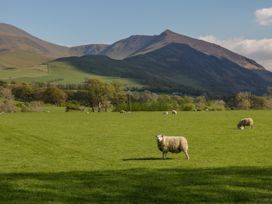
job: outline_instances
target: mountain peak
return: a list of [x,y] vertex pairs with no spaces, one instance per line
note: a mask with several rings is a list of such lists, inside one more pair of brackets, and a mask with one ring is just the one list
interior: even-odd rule
[[169,35],[178,34],[169,29],[167,29],[160,34],[161,35]]

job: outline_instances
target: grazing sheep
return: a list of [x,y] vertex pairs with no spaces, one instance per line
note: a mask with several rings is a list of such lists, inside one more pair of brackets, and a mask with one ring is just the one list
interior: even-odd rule
[[159,149],[162,153],[162,159],[165,160],[168,152],[175,153],[179,153],[182,151],[184,152],[187,159],[188,160],[189,160],[188,147],[187,139],[185,137],[179,136],[166,136],[162,134],[156,136],[157,144]]
[[177,115],[177,111],[176,110],[172,110],[172,114]]
[[168,111],[166,111],[162,113],[164,114],[162,115],[168,115],[169,114]]
[[121,113],[126,113],[126,111],[125,110],[121,110],[120,113],[123,114]]
[[238,124],[237,123],[237,128],[240,129],[244,129],[246,125],[247,126],[251,126],[249,127],[253,128],[253,119],[251,118],[245,118],[241,120],[240,120]]

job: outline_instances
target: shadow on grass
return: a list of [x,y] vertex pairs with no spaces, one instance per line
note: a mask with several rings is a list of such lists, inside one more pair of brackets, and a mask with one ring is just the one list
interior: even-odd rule
[[1,203],[182,203],[211,202],[239,202],[272,203],[272,168],[246,167],[233,167],[231,168],[201,169],[165,169],[161,170],[155,169],[137,169],[106,171],[74,172],[46,173],[14,173],[0,174],[0,199]]
[[[146,161],[153,160],[162,160],[162,158],[150,157],[144,157],[142,158],[131,158],[123,159],[123,161],[143,161],[148,160]],[[172,158],[168,158],[165,160],[172,160]]]

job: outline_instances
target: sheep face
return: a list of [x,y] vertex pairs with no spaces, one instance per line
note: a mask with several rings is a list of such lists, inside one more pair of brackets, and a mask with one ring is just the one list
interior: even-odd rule
[[156,139],[158,143],[162,142],[163,138],[163,135],[161,134],[159,135],[158,136],[157,134]]

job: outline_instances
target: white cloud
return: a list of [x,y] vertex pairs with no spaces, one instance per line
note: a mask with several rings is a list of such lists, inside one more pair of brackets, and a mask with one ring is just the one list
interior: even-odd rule
[[270,8],[265,8],[256,10],[255,15],[258,23],[263,26],[268,26],[272,25],[272,7]]
[[266,68],[272,71],[272,38],[267,39],[263,39],[257,40],[253,39],[237,38],[227,39],[223,40],[211,35],[207,35],[209,36],[203,36],[199,37],[199,39],[213,43],[214,43],[231,50],[242,55],[255,60]]

